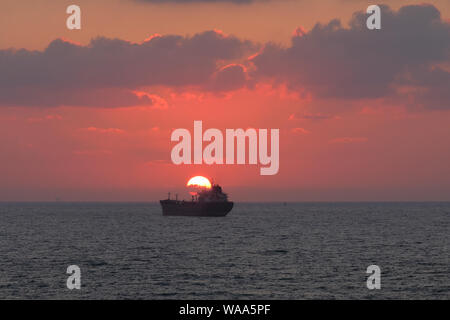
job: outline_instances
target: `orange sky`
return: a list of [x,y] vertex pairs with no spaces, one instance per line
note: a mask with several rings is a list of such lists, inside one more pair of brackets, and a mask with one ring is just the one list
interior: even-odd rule
[[[214,177],[230,195],[231,199],[239,201],[371,201],[386,200],[403,201],[450,200],[450,102],[445,95],[435,96],[440,107],[435,107],[431,97],[420,95],[425,87],[432,93],[447,88],[430,80],[435,73],[422,71],[426,67],[449,70],[450,56],[422,60],[429,53],[418,54],[406,66],[414,79],[406,83],[396,80],[378,96],[353,97],[349,92],[344,96],[323,94],[334,90],[332,74],[345,72],[346,67],[317,74],[317,69],[306,71],[308,67],[293,60],[288,66],[306,72],[273,71],[273,67],[283,71],[282,60],[271,66],[275,56],[261,51],[270,41],[289,48],[294,30],[301,25],[308,33],[317,22],[326,23],[335,18],[341,19],[346,29],[353,12],[365,10],[367,2],[355,0],[305,1],[269,1],[238,5],[227,3],[149,4],[134,0],[90,1],[76,1],[82,9],[82,31],[70,31],[65,28],[65,8],[74,1],[16,1],[4,0],[0,13],[0,50],[11,48],[43,51],[54,39],[63,38],[87,46],[93,37],[117,38],[134,43],[140,43],[153,34],[190,36],[209,30],[222,30],[225,34],[254,42],[254,48],[237,58],[216,60],[221,66],[236,62],[245,66],[245,75],[253,81],[237,89],[223,90],[210,89],[209,84],[173,84],[139,85],[139,90],[152,96],[153,104],[111,107],[92,105],[30,105],[9,100],[0,103],[0,146],[1,150],[0,183],[0,201],[52,201],[57,197],[69,201],[154,201],[166,196],[167,191],[186,193],[184,186],[189,177],[196,175]],[[260,176],[258,166],[173,165],[170,160],[170,133],[177,128],[186,128],[193,131],[193,120],[202,120],[204,128],[280,128],[280,170],[276,176]],[[26,83],[25,90],[37,89],[37,97],[69,92],[75,85],[48,84],[54,91],[40,91],[48,88],[46,84],[20,79],[10,86],[0,78],[0,89],[10,92]],[[450,16],[450,3],[446,1],[430,1],[440,12],[443,31]],[[357,82],[349,81],[349,89],[339,82],[339,92],[346,90],[365,91]],[[418,1],[389,1],[391,8],[396,10],[404,5],[422,3]],[[379,52],[393,50],[386,55],[387,64],[395,49],[381,47]],[[259,52],[261,59],[253,62],[247,58]],[[119,89],[138,86],[121,83]],[[356,54],[349,66],[359,60]],[[301,48],[294,54],[304,54]],[[415,68],[424,60],[422,68]],[[8,74],[17,72],[12,67]],[[390,91],[395,86],[395,94]]]
[[[3,0],[0,12],[0,48],[14,47],[18,48],[43,49],[55,38],[62,37],[85,44],[92,38],[98,36],[114,37],[139,42],[153,34],[192,34],[206,30],[219,29],[227,33],[262,42],[270,41],[288,43],[292,32],[299,26],[309,29],[319,22],[325,23],[337,17],[346,23],[355,11],[363,10],[373,2],[360,0],[331,0],[317,1],[287,0],[265,1],[244,5],[225,3],[150,4],[140,2],[140,0],[86,0],[68,1],[41,0],[27,1]],[[77,4],[82,8],[83,26],[81,31],[69,31],[65,25],[65,9],[72,4]],[[424,1],[434,4],[445,18],[450,19],[450,2],[446,0]],[[415,0],[392,0],[383,2],[395,9],[408,4],[420,4],[425,2]]]

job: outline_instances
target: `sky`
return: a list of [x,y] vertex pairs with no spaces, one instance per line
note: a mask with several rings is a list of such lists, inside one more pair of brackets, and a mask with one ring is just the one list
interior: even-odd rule
[[[368,1],[355,0],[304,1],[300,0],[170,0],[22,1],[2,0],[0,18],[0,201],[151,201],[163,199],[169,191],[188,197],[185,185],[190,176],[202,175],[215,179],[235,201],[450,201],[450,1],[393,1],[381,6],[382,30],[367,30],[366,25]],[[204,129],[251,128],[280,129],[280,166],[277,175],[262,176],[257,165],[174,165],[171,160],[171,133],[179,127],[193,131],[193,120],[202,120]],[[66,7],[76,3],[81,9],[81,30],[67,30]]]

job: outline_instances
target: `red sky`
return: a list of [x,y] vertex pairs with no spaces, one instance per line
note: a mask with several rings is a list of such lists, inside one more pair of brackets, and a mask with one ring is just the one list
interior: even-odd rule
[[[82,30],[69,32],[65,26],[67,1],[7,1],[0,12],[0,201],[52,201],[57,197],[69,201],[152,201],[165,197],[168,191],[186,193],[184,185],[193,174],[214,177],[236,201],[404,201],[450,200],[450,2],[432,0],[427,6],[418,1],[390,1],[382,15],[382,31],[372,31],[362,28],[366,2],[357,0],[309,1],[267,1],[238,4],[225,0],[214,3],[193,2],[160,4],[142,0],[98,1],[76,1],[82,11]],[[193,120],[202,120],[204,128],[280,128],[280,170],[276,176],[261,176],[257,165],[175,165],[170,162],[171,132],[178,127],[193,130]]]

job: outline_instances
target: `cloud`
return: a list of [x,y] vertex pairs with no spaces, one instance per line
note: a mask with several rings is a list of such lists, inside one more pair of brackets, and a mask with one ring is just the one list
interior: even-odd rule
[[[314,98],[349,99],[386,99],[391,104],[399,104],[414,108],[433,109],[450,109],[450,73],[448,67],[450,60],[450,23],[442,19],[439,11],[433,5],[413,5],[401,7],[397,12],[382,5],[382,30],[370,30],[366,28],[366,12],[356,12],[346,28],[337,19],[325,24],[317,24],[309,31],[298,28],[292,38],[290,46],[285,47],[269,42],[262,49],[254,42],[223,34],[219,31],[206,31],[189,36],[169,35],[155,35],[140,43],[101,37],[93,40],[87,45],[80,45],[60,39],[53,40],[44,51],[14,50],[0,50],[0,106],[27,106],[44,107],[67,106],[109,107],[148,106],[167,108],[165,100],[148,91],[155,87],[165,87],[181,92],[193,89],[220,93],[246,87],[251,88],[258,83],[284,84],[291,91],[303,93]],[[320,114],[293,115],[293,119],[325,120],[329,116]]]
[[27,122],[32,123],[47,121],[56,120],[62,120],[62,116],[55,114],[50,114],[43,117],[35,117],[27,118]]
[[29,85],[10,88],[0,87],[0,105],[13,106],[47,107],[68,106],[101,107],[125,107],[139,105],[157,105],[160,101],[149,95],[141,95],[131,90],[120,88],[81,88],[65,87],[62,83],[61,85],[55,84],[51,86],[42,86],[41,83],[36,83],[35,86]]
[[297,134],[308,134],[311,132],[305,129],[300,127],[295,127],[297,128],[293,128],[291,131],[292,133]]
[[316,121],[323,120],[338,119],[339,117],[327,114],[319,113],[310,113],[306,112],[304,113],[296,113],[292,114],[289,116],[289,120],[314,120]]
[[241,65],[237,64],[231,64],[222,68],[214,75],[211,87],[213,91],[229,91],[241,88],[245,86],[247,81],[247,77],[245,67]]
[[439,110],[450,109],[450,72],[447,71],[437,66],[428,67],[424,66],[417,66],[417,67],[404,74],[399,80],[399,85],[404,91],[404,95],[396,97],[398,99],[405,98],[417,107],[433,109]]
[[[289,48],[270,43],[258,54],[251,58],[256,70],[252,75],[259,80],[270,81],[274,83],[286,83],[290,89],[298,91],[308,91],[321,98],[362,99],[371,99],[388,97],[401,99],[405,98],[399,93],[402,86],[412,86],[416,89],[420,88],[423,93],[423,103],[435,94],[449,92],[449,72],[442,69],[434,69],[438,63],[450,62],[450,23],[442,19],[438,10],[433,5],[414,5],[401,7],[398,11],[392,11],[388,6],[382,6],[382,30],[367,30],[366,25],[367,14],[360,12],[355,13],[348,28],[343,27],[339,20],[333,20],[327,24],[317,24],[308,32],[295,32]],[[450,100],[441,99],[440,108],[450,108]],[[433,104],[425,106],[433,109]]]
[[136,90],[145,87],[158,86],[181,87],[191,86],[208,87],[217,72],[227,74],[219,75],[219,80],[229,86],[228,80],[240,72],[235,68],[220,70],[220,63],[245,57],[247,52],[254,52],[257,46],[252,42],[225,35],[218,31],[207,31],[187,37],[172,35],[152,37],[139,44],[117,39],[99,38],[93,40],[86,46],[79,45],[60,39],[54,40],[44,51],[12,50],[0,50],[0,105],[49,106],[71,105],[76,106],[96,106],[113,107],[152,104],[156,102],[150,95],[137,94]]

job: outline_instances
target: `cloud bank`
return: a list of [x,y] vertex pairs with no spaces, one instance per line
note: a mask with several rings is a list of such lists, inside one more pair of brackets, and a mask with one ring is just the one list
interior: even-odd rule
[[[388,96],[399,98],[399,89],[407,87],[421,88],[422,94],[415,96],[425,103],[430,101],[432,108],[449,107],[450,72],[438,67],[438,63],[450,62],[450,24],[442,19],[438,10],[433,5],[403,6],[397,13],[382,5],[382,29],[373,31],[366,28],[366,14],[362,12],[355,13],[348,28],[344,28],[338,20],[334,20],[325,25],[317,24],[309,33],[298,28],[290,47],[284,48],[275,44],[268,44],[263,51],[252,59],[256,69],[254,76],[259,79],[286,83],[292,90],[305,90],[323,98],[366,99],[380,98]],[[440,101],[433,98],[438,94],[444,94],[447,98]]]
[[242,57],[256,50],[256,45],[249,41],[243,40],[214,31],[208,31],[189,37],[171,35],[165,36],[155,36],[139,44],[117,39],[96,38],[87,47],[59,39],[55,40],[42,52],[24,50],[0,50],[0,104],[6,105],[53,106],[62,105],[103,106],[107,107],[149,104],[153,102],[150,96],[134,94],[135,89],[153,86],[179,87],[194,86],[212,88],[212,81],[219,83],[218,91],[221,83],[229,87],[234,87],[229,82],[242,77],[243,69],[236,66],[222,69],[219,65]]
[[12,50],[0,50],[0,105],[47,106],[74,105],[79,106],[108,107],[142,105],[151,105],[156,103],[155,95],[135,93],[156,86],[187,89],[193,87],[200,90],[218,92],[234,90],[245,87],[251,88],[258,82],[286,85],[290,90],[308,93],[315,97],[323,99],[386,99],[416,108],[433,109],[450,109],[450,23],[442,18],[438,9],[431,5],[410,5],[395,11],[386,6],[382,6],[382,30],[367,30],[366,25],[367,14],[356,11],[348,27],[343,27],[339,20],[333,20],[326,24],[317,24],[308,32],[298,27],[288,48],[269,42],[262,49],[255,43],[232,36],[227,36],[218,31],[207,31],[190,36],[167,35],[163,36],[156,35],[139,44],[117,39],[98,38],[83,46],[59,39],[53,41],[44,51]]

